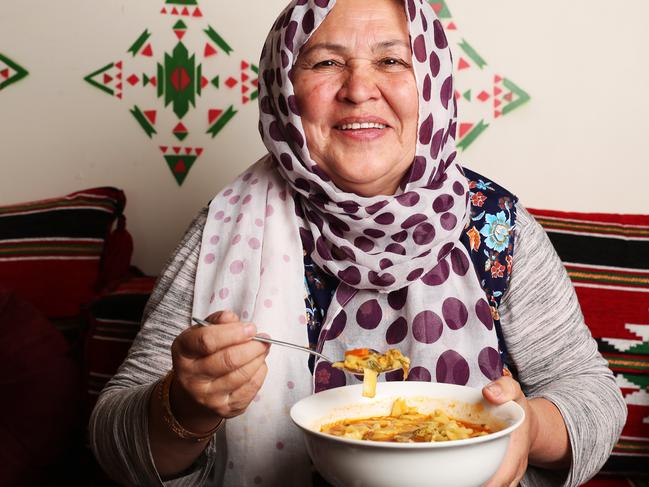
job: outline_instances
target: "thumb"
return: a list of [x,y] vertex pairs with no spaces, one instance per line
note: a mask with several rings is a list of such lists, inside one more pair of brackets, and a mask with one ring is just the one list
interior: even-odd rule
[[230,310],[222,310],[211,314],[206,318],[206,322],[207,321],[214,324],[223,324],[237,322],[239,321],[239,316],[234,312]]
[[504,375],[483,388],[482,392],[485,399],[494,404],[501,404],[511,400],[516,401],[524,397],[521,388],[517,381],[510,376]]

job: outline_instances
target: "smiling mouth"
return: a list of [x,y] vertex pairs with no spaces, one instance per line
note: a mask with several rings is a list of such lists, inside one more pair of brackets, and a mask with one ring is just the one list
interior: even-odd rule
[[379,123],[371,122],[364,122],[360,123],[348,123],[335,126],[336,129],[345,131],[348,130],[373,129],[383,129],[387,128],[387,125]]

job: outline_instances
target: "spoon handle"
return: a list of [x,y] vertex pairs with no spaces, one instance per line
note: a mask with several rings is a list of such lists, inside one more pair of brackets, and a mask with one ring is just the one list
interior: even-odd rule
[[275,344],[303,351],[319,357],[327,361],[328,362],[332,363],[333,361],[321,354],[309,348],[301,346],[295,344],[261,336],[256,335],[251,338],[255,340],[266,343]]
[[[266,343],[275,344],[303,351],[319,357],[325,360],[330,363],[333,363],[333,361],[321,354],[309,348],[301,346],[295,344],[261,336],[256,335],[251,338],[255,340]],[[210,322],[195,317],[191,317],[193,321],[202,326],[209,326],[212,324]]]

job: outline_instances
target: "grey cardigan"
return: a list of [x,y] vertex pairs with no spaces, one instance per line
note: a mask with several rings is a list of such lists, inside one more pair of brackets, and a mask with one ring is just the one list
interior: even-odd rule
[[[614,378],[584,322],[575,292],[561,262],[543,229],[522,206],[517,204],[516,246],[510,285],[501,302],[499,309],[503,334],[510,357],[519,373],[519,380],[528,398],[543,397],[554,403],[561,413],[566,424],[572,451],[572,463],[568,472],[554,472],[530,466],[522,482],[524,486],[564,485],[577,487],[596,474],[608,457],[621,431],[626,418],[626,406]],[[147,422],[149,396],[155,385],[171,366],[170,348],[173,339],[190,324],[195,273],[199,255],[202,230],[208,212],[205,208],[195,219],[165,267],[146,308],[142,328],[118,372],[101,393],[89,424],[90,444],[98,460],[107,473],[124,485],[163,485],[174,486],[217,485],[225,460],[218,445],[224,439],[217,434],[191,469],[178,478],[162,482],[155,468],[148,443]]]

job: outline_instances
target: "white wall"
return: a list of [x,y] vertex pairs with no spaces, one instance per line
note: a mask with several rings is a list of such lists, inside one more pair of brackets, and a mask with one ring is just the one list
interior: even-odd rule
[[[174,180],[157,145],[172,141],[168,128],[151,141],[128,111],[134,105],[162,108],[155,96],[134,91],[120,102],[87,84],[82,77],[120,57],[127,59],[126,51],[145,28],[153,33],[154,59],[138,59],[142,66],[153,66],[176,42],[169,30],[172,17],[159,15],[165,1],[85,0],[0,2],[0,52],[30,70],[28,77],[0,91],[0,204],[52,197],[92,186],[113,185],[126,190],[128,225],[136,241],[135,263],[148,273],[157,273],[195,213],[228,181],[265,152],[257,134],[257,103],[239,104],[239,114],[213,139],[205,134],[204,119],[193,117],[189,138],[182,143],[205,148],[181,187]],[[448,4],[461,34],[488,61],[490,68],[504,73],[531,94],[531,102],[497,120],[462,155],[469,166],[510,188],[528,206],[585,211],[649,213],[649,198],[644,187],[649,179],[649,57],[645,54],[649,44],[649,3],[643,0],[627,0],[618,6],[601,0],[546,1],[500,0],[489,2],[449,0]],[[212,25],[235,50],[229,62],[257,61],[266,31],[285,2],[281,0],[198,0],[205,19],[194,22]],[[208,105],[228,103],[229,92],[206,89],[195,110],[203,115]],[[200,55],[205,40],[189,18],[186,44]],[[175,117],[159,115],[159,125],[174,123]]]

